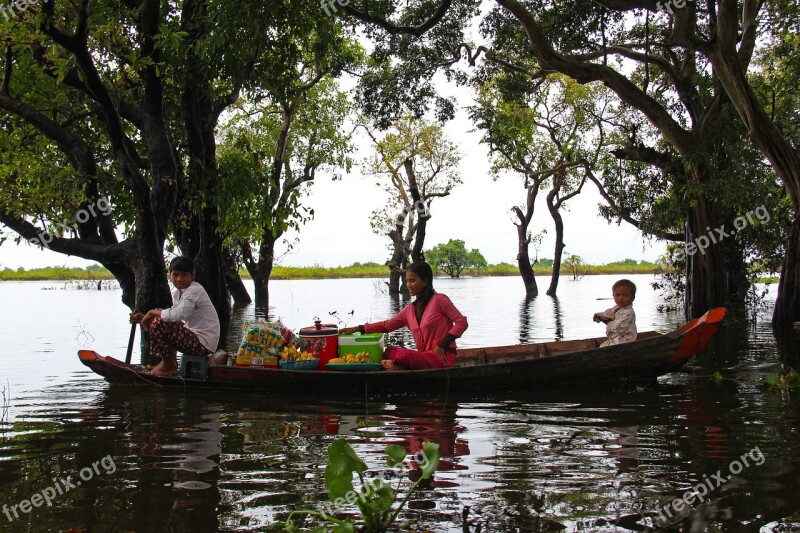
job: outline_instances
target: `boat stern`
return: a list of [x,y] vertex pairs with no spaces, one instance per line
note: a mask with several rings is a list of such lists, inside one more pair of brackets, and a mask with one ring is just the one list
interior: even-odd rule
[[716,334],[726,315],[726,309],[723,307],[718,307],[710,310],[701,317],[691,321],[678,330],[683,336],[683,341],[675,353],[670,363],[676,367],[683,364],[692,358],[701,350],[705,347],[712,337]]

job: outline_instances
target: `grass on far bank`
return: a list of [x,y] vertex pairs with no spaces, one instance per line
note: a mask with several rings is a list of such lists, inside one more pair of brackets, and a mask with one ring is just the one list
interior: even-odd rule
[[0,270],[0,281],[32,281],[55,280],[114,280],[113,275],[106,269],[99,265],[93,265],[85,268],[58,266],[38,268],[27,270],[21,267],[15,270],[7,268]]
[[[389,273],[385,265],[377,263],[356,263],[348,266],[332,267],[315,266],[307,267],[275,266],[269,279],[278,280],[303,279],[368,278],[384,278]],[[7,268],[0,270],[0,281],[78,280],[113,280],[111,273],[100,265],[94,265],[86,268],[48,267],[27,270],[21,267],[15,270]],[[631,259],[602,265],[588,265],[584,267],[587,275],[596,274],[649,274],[655,272],[655,265],[644,261],[637,263]],[[500,263],[481,269],[464,271],[463,276],[513,276],[520,275],[517,266],[509,263]],[[538,275],[551,275],[552,267],[548,264],[536,264],[533,271]],[[240,272],[243,279],[250,279],[247,271],[243,268]],[[561,276],[571,276],[570,272],[562,266]],[[447,275],[439,272],[440,277]]]

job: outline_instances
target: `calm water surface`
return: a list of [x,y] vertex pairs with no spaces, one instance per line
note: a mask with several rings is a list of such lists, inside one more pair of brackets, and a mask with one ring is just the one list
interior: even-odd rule
[[[648,385],[615,389],[452,393],[446,390],[358,397],[325,397],[304,389],[292,394],[178,390],[111,386],[77,362],[76,350],[88,347],[104,354],[124,357],[130,325],[118,290],[83,292],[55,282],[0,283],[0,390],[4,390],[6,410],[0,404],[0,531],[265,531],[295,508],[311,508],[327,498],[323,478],[327,446],[337,436],[346,437],[376,475],[383,472],[383,448],[390,443],[402,444],[413,454],[424,439],[439,443],[444,460],[432,483],[414,496],[401,520],[410,530],[463,531],[465,512],[469,531],[631,531],[652,525],[652,512],[702,483],[715,484],[701,509],[714,528],[729,531],[800,531],[800,443],[797,393],[768,394],[759,385],[760,380],[787,360],[797,362],[797,339],[775,340],[768,324],[769,308],[755,327],[730,319],[709,348],[685,370]],[[437,289],[449,295],[471,322],[460,347],[601,336],[604,326],[591,322],[591,314],[611,306],[610,288],[616,276],[595,276],[561,283],[558,300],[543,296],[525,304],[518,278],[436,280]],[[316,315],[335,324],[334,312],[350,325],[386,317],[403,302],[392,302],[377,280],[272,281],[272,318],[280,317],[292,330],[311,325]],[[631,276],[640,288],[634,305],[640,330],[667,331],[681,323],[680,317],[655,312],[659,300],[649,286],[652,276]],[[250,307],[235,310],[231,346],[239,341],[238,325],[255,314]],[[49,506],[39,497],[52,495]],[[750,452],[747,467],[740,458]]]

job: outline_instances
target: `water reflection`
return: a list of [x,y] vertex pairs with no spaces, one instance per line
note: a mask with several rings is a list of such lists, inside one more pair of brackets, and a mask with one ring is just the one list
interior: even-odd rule
[[201,395],[164,393],[139,394],[135,387],[113,387],[99,401],[95,411],[118,414],[125,413],[125,431],[131,464],[137,475],[131,480],[136,487],[132,504],[132,519],[139,529],[149,531],[166,529],[192,531],[216,527],[218,523],[217,508],[220,498],[219,492],[222,415],[222,408]]
[[[558,297],[552,296],[538,296],[530,298],[525,298],[521,301],[519,315],[519,343],[523,344],[564,339],[564,325],[561,307]],[[547,330],[552,332],[552,337],[546,334]],[[546,325],[552,323],[552,328]]]
[[[400,521],[414,521],[432,532],[461,531],[464,510],[469,523],[489,531],[557,529],[613,530],[607,521],[624,520],[616,529],[641,530],[641,512],[680,496],[758,445],[765,463],[746,469],[709,495],[713,504],[730,515],[718,517],[712,526],[722,530],[794,531],[800,523],[800,438],[800,401],[795,393],[767,394],[759,384],[765,375],[798,358],[797,337],[774,338],[767,311],[754,327],[733,316],[700,357],[683,370],[644,387],[591,390],[567,386],[560,391],[527,390],[450,394],[445,391],[420,391],[372,397],[322,397],[307,389],[278,395],[267,392],[191,391],[110,386],[77,362],[74,322],[64,311],[80,310],[80,319],[97,340],[93,348],[110,355],[124,354],[128,325],[109,316],[127,316],[113,291],[39,291],[39,285],[0,284],[0,301],[28,301],[35,312],[5,313],[0,328],[7,350],[0,359],[0,388],[8,378],[12,392],[10,421],[0,447],[0,506],[18,503],[46,487],[54,477],[65,477],[110,454],[118,470],[102,475],[10,524],[0,513],[0,531],[53,531],[84,528],[88,531],[261,531],[299,507],[310,508],[327,499],[324,478],[328,444],[337,437],[345,437],[375,473],[385,470],[383,449],[394,442],[415,450],[425,438],[440,443],[444,458],[432,484],[416,494]],[[521,304],[517,279],[437,280],[437,289],[451,296],[472,325],[458,346],[483,346],[602,335],[603,327],[591,322],[591,312],[603,307],[592,298],[606,298],[611,277],[599,276],[562,284],[558,300],[543,297]],[[328,280],[316,282],[278,282],[273,287],[273,315],[294,329],[308,325],[313,317],[359,309],[352,323],[385,319],[407,302],[376,291],[372,280]],[[679,315],[656,314],[653,294],[642,289],[635,305],[641,330],[667,331],[683,321]],[[234,309],[231,343],[239,344],[242,322],[254,316],[252,306]],[[32,322],[38,326],[30,335],[21,335]],[[648,275],[635,282],[646,288]]]
[[557,296],[552,296],[553,310],[554,319],[555,325],[555,340],[563,340],[564,338],[562,316],[560,308],[559,300]]
[[520,312],[519,343],[524,344],[530,343],[530,332],[532,331],[531,322],[531,307],[536,298],[534,297],[529,298],[527,297],[522,300],[520,307]]

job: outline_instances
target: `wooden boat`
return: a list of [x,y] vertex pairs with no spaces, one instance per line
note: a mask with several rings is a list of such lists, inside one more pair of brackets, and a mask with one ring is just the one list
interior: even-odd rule
[[309,391],[323,390],[340,392],[372,390],[376,391],[395,390],[401,391],[458,389],[523,388],[565,384],[602,383],[625,381],[650,380],[679,368],[696,355],[716,333],[726,313],[725,308],[717,308],[669,333],[643,332],[634,342],[599,348],[605,338],[596,338],[494,347],[460,349],[456,367],[447,369],[353,372],[349,371],[289,370],[266,368],[210,365],[206,379],[154,376],[142,371],[141,365],[131,365],[89,350],[78,351],[81,362],[113,384],[144,384],[161,386]]

